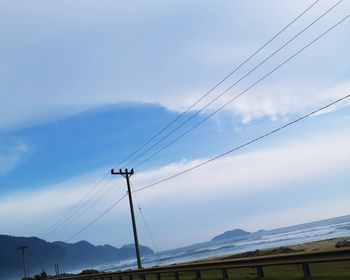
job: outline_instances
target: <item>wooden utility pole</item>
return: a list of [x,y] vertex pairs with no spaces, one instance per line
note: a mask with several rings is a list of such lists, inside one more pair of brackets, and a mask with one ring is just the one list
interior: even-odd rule
[[27,277],[26,265],[25,260],[25,249],[29,249],[28,248],[27,246],[22,246],[16,249],[23,251],[22,252],[22,259],[23,263],[24,279],[28,278]]
[[113,168],[111,171],[112,176],[113,175],[121,175],[126,178],[128,193],[130,208],[132,222],[134,238],[135,247],[137,260],[138,268],[141,269],[142,267],[140,252],[140,249],[138,239],[136,223],[134,212],[133,204],[131,187],[130,186],[130,182],[129,178],[134,174],[134,170],[132,168],[130,172],[126,168],[124,172],[120,169],[119,168],[119,172],[115,172]]
[[59,266],[57,262],[55,265],[55,272],[56,276],[59,276]]

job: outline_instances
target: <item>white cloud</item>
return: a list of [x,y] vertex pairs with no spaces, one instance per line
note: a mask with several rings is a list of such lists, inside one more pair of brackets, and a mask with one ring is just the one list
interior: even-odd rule
[[[345,170],[346,166],[350,163],[350,151],[347,147],[350,140],[350,133],[340,133],[329,136],[325,139],[320,140],[318,137],[300,141],[293,141],[290,143],[285,143],[277,148],[273,148],[229,156],[218,160],[187,174],[145,190],[142,196],[153,201],[161,198],[183,193],[190,195],[194,195],[200,193],[200,199],[210,198],[213,193],[213,186],[219,187],[221,192],[230,193],[230,195],[239,196],[243,194],[263,191],[270,189],[288,187],[294,182],[299,182],[304,180],[309,177],[316,177],[319,175],[331,174],[340,170]],[[182,171],[205,161],[205,159],[201,160],[184,161],[166,166],[159,169],[138,174],[134,179],[134,184],[140,187]],[[213,176],[214,169],[216,176]],[[334,148],[334,143],[338,144]]]
[[[290,114],[298,115],[308,113],[315,109],[319,108],[344,96],[350,94],[350,82],[346,82],[333,87],[324,89],[323,87],[309,86],[301,87],[297,89],[290,88],[283,86],[277,86],[265,87],[256,91],[252,94],[247,94],[231,105],[227,110],[229,110],[242,118],[243,122],[247,123],[255,119],[259,119],[265,117],[275,120],[286,116]],[[328,109],[332,111],[342,107],[350,105],[350,100],[346,100]],[[321,112],[325,113],[326,111]]]
[[[101,184],[96,188],[92,189],[100,179],[102,170],[76,177],[55,185],[48,186],[28,192],[23,191],[19,192],[14,192],[10,195],[0,200],[0,216],[3,221],[7,221],[2,224],[2,233],[6,232],[11,233],[17,232],[20,227],[20,232],[31,235],[36,234],[41,236],[48,228],[68,212],[70,213],[66,218],[72,214],[76,213],[69,221],[73,221],[78,214],[81,223],[89,221],[91,217],[80,215],[95,199],[90,200],[89,204],[83,204],[88,200],[96,193],[98,196],[107,193],[102,205],[105,203],[107,197],[107,204],[116,200],[109,195],[114,194],[117,198],[120,192],[115,193],[116,185],[116,181],[111,181],[106,184]],[[76,206],[77,202],[83,207],[79,211],[75,210],[71,211],[72,208]],[[91,215],[95,215],[97,211],[90,212],[86,212]],[[85,200],[81,201],[82,197],[89,193]],[[97,208],[102,206],[96,203]]]
[[6,140],[0,140],[0,176],[10,171],[17,166],[23,162],[27,156],[29,156],[32,151],[32,149],[29,144],[21,140],[16,139],[10,142]]
[[[350,141],[350,133],[346,131],[334,131],[326,137],[314,137],[284,142],[277,147],[253,151],[229,156],[200,169],[136,194],[146,212],[147,220],[151,222],[153,233],[157,235],[162,248],[170,248],[169,240],[174,240],[177,232],[187,228],[171,247],[183,245],[193,242],[204,241],[220,229],[229,227],[230,214],[226,212],[227,204],[215,204],[225,198],[235,201],[248,196],[252,206],[262,193],[272,195],[277,191],[294,191],[302,198],[307,190],[301,188],[312,178],[327,178],[347,173],[347,167],[350,163],[350,151],[347,146]],[[2,222],[2,232],[17,235],[28,235],[41,234],[87,193],[104,172],[99,171],[94,173],[80,176],[54,186],[50,186],[28,193],[13,194],[0,200],[0,218]],[[317,212],[320,204],[311,197],[311,202],[302,201],[292,209],[287,205],[283,206],[279,214],[271,214],[271,211],[260,209],[261,223],[249,214],[237,225],[251,230],[260,227],[272,227],[304,222],[309,220],[326,218],[330,216],[344,213],[348,209],[342,206],[338,208],[335,200],[341,193],[336,192],[323,205],[329,206],[329,211]],[[79,236],[75,240],[83,238],[98,244],[109,242],[119,246],[130,241],[130,223],[126,199],[117,209]],[[104,198],[67,228],[52,239],[64,239],[76,232],[107,208],[125,193],[125,181],[119,181],[108,185],[98,195],[102,195],[110,186],[112,189]],[[134,189],[181,171],[203,161],[202,159],[170,164],[158,169],[137,173],[132,179]],[[222,211],[223,220],[212,221],[211,212],[209,205],[216,205],[214,211]],[[293,212],[302,211],[309,204],[314,205],[307,215],[289,219]],[[198,232],[182,223],[187,220],[199,223]],[[187,206],[186,217],[180,213]],[[288,217],[287,222],[282,223],[283,217]],[[171,212],[172,219],[165,218]],[[204,212],[207,218],[202,220]],[[116,234],[120,239],[115,239]]]
[[[36,5],[9,1],[0,20],[0,34],[6,43],[0,46],[0,51],[6,57],[0,66],[0,129],[44,122],[104,106],[129,101],[162,105],[171,110],[182,110],[191,104],[228,73],[259,45],[264,42],[309,4],[301,0],[294,4],[277,1],[203,2],[201,7],[188,1],[175,2],[154,1],[145,5],[135,2],[124,4],[108,1],[103,5],[93,1],[62,1],[58,4],[38,0]],[[159,208],[157,224],[162,227],[163,211],[177,212],[174,201],[181,201],[183,192],[198,211],[205,211],[209,206],[203,204],[218,196],[218,189],[233,199],[280,189],[290,189],[293,182],[298,185],[313,177],[328,176],[343,171],[349,164],[349,135],[340,133],[326,139],[286,143],[278,147],[230,156],[201,169],[140,193],[140,198],[148,208]],[[300,114],[331,101],[349,92],[350,84],[347,76],[349,61],[349,27],[343,25],[293,62],[233,104],[226,112],[240,116],[244,122],[265,117],[276,119],[293,114]],[[3,231],[13,234],[30,234],[43,231],[86,193],[98,176],[91,174],[29,193],[13,194],[0,200],[0,217]],[[197,159],[173,164],[138,174],[133,178],[135,189],[205,160]],[[7,151],[0,153],[0,174],[6,173],[21,162],[28,153],[27,143],[19,143]],[[76,223],[69,232],[77,230],[111,204],[126,190],[122,187],[107,196]],[[106,217],[99,228],[111,241],[121,223],[106,223],[113,219]],[[263,68],[214,106],[220,106],[222,102],[254,81],[268,69]],[[346,11],[344,7],[314,30],[317,35]],[[101,244],[101,233],[93,229],[82,236]],[[216,91],[225,88],[253,65],[249,64]],[[168,237],[178,229],[169,223],[168,233],[162,236]],[[200,215],[194,210],[188,218],[200,219]],[[123,219],[123,215],[115,213],[114,220]],[[218,170],[220,176],[213,177],[212,170]],[[319,8],[329,5],[324,2]]]
[[[184,109],[209,89],[273,34],[309,5],[303,1],[287,4],[280,1],[260,2],[246,1],[238,3],[203,1],[200,7],[187,1],[154,1],[145,5],[134,2],[124,4],[108,1],[101,5],[91,1],[64,1],[58,5],[37,0],[36,5],[28,4],[21,5],[8,1],[3,8],[5,16],[0,19],[1,26],[0,31],[7,45],[1,45],[0,52],[7,54],[0,68],[0,129],[45,122],[107,105],[130,101],[162,105],[171,110]],[[309,97],[304,88],[329,88],[348,82],[343,75],[349,64],[348,41],[348,28],[339,27],[332,34],[281,71],[283,75],[271,79],[271,85],[257,88],[259,96],[266,94],[266,98],[244,99],[231,108],[246,121],[265,116],[276,118],[284,114],[295,113],[301,99],[293,94],[298,91],[309,107],[318,101],[316,94]],[[317,34],[343,14],[349,4],[344,2],[340,8],[311,32]],[[311,16],[317,16],[331,4],[323,2],[316,6]],[[269,95],[271,91],[279,91],[279,98]],[[237,74],[235,79],[250,68],[246,67]],[[271,49],[279,46],[281,42],[277,40]],[[21,22],[14,22],[12,18],[20,18]],[[264,56],[272,50],[267,49]],[[275,11],[271,17],[271,10]]]

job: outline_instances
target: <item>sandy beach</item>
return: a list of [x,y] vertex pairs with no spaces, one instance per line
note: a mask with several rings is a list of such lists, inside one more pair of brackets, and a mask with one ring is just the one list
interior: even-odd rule
[[258,250],[245,252],[218,257],[213,258],[209,258],[201,261],[215,260],[230,259],[235,258],[254,257],[281,254],[286,254],[296,252],[322,251],[329,250],[335,250],[337,249],[335,245],[340,241],[346,241],[350,242],[350,235],[345,237],[333,238],[299,244],[291,245],[283,247],[274,247]]
[[342,241],[350,241],[350,236],[346,236],[348,237],[343,237],[327,239],[318,241],[311,242],[300,244],[289,246],[291,248],[296,250],[311,251],[327,250],[336,249],[335,245],[336,245],[337,242]]

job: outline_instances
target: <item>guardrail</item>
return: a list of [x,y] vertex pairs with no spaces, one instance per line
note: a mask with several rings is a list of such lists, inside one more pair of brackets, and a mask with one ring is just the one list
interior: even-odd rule
[[138,276],[139,279],[146,280],[149,276],[153,279],[161,280],[165,274],[172,274],[174,280],[180,280],[180,273],[185,272],[192,272],[197,280],[203,279],[201,273],[204,271],[216,270],[221,271],[222,277],[221,279],[229,279],[228,269],[241,268],[255,268],[257,279],[264,279],[264,267],[290,265],[299,265],[303,272],[305,278],[311,278],[311,272],[308,264],[316,263],[350,261],[350,248],[341,248],[335,250],[291,253],[268,256],[254,257],[234,259],[205,261],[170,265],[135,270],[131,270],[109,273],[104,273],[92,275],[82,275],[66,277],[59,277],[54,279],[65,280],[121,280],[127,278],[131,280]]

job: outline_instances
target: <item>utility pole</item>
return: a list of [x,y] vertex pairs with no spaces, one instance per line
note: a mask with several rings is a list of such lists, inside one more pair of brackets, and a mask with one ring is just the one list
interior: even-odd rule
[[29,249],[28,248],[27,246],[22,246],[16,249],[23,251],[22,252],[22,259],[23,263],[24,279],[28,278],[27,277],[26,265],[25,260],[25,249]]
[[59,276],[59,266],[57,262],[55,265],[55,272],[56,276]]
[[119,172],[115,172],[113,168],[111,171],[112,176],[113,175],[121,175],[126,178],[128,193],[130,208],[132,223],[133,228],[134,240],[135,245],[138,268],[139,269],[143,268],[142,267],[140,252],[140,249],[138,239],[136,224],[134,212],[132,196],[132,192],[131,190],[129,178],[134,174],[134,170],[132,168],[130,172],[126,168],[124,172],[120,169],[119,168]]

